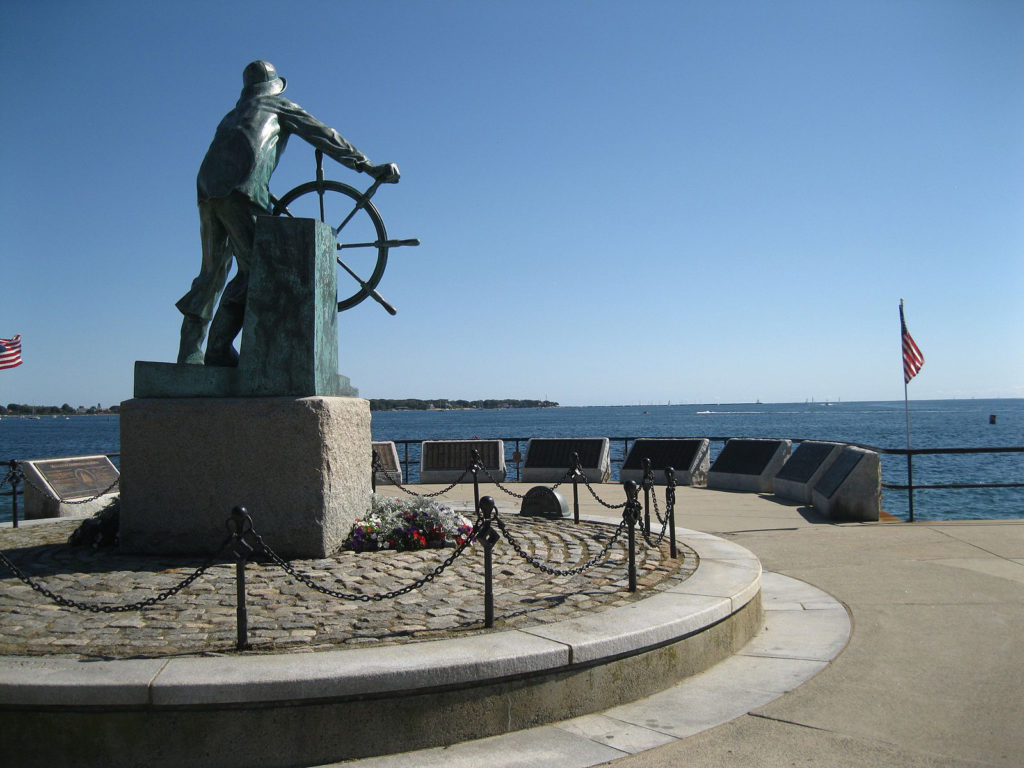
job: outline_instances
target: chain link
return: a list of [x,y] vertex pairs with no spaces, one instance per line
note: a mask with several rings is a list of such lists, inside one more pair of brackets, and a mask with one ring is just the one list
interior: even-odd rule
[[385,475],[388,481],[401,490],[413,496],[423,498],[434,498],[442,495],[450,491],[463,481],[470,470],[467,468],[458,479],[445,488],[436,492],[428,493],[418,493],[406,487],[397,481],[388,474]]
[[660,512],[658,502],[656,490],[653,487],[651,497],[652,497],[655,514],[659,523],[661,523],[664,527],[667,523],[668,517],[666,509],[666,517],[663,519]]
[[493,520],[504,537],[522,559],[535,568],[545,573],[558,576],[568,576],[580,574],[596,565],[605,559],[611,549],[615,544],[626,526],[625,520],[621,521],[615,532],[605,546],[594,556],[582,565],[572,569],[556,569],[541,562],[527,553],[514,537],[510,534],[500,516],[496,514]]
[[617,505],[613,505],[606,502],[599,497],[593,489],[589,481],[584,474],[583,477],[584,482],[588,490],[596,501],[606,508],[615,510],[624,508],[628,502],[624,502]]
[[[480,466],[479,468],[486,476],[489,482],[493,484],[506,494],[515,498],[521,499],[525,498],[525,494],[520,494],[506,487],[492,476],[486,467]],[[564,483],[572,479],[573,474],[572,470],[567,470],[566,474],[563,479],[553,485],[550,490],[554,491]]]
[[440,564],[420,579],[393,591],[371,594],[348,593],[334,590],[319,584],[309,576],[300,572],[278,555],[263,541],[261,536],[253,531],[257,544],[273,562],[295,580],[316,591],[329,596],[350,601],[377,602],[407,594],[426,585],[444,572],[475,540],[476,534],[479,529],[480,519],[478,515],[477,523],[464,542],[456,547],[453,553]]
[[652,541],[649,533],[644,524],[644,518],[642,515],[638,517],[638,525],[641,531],[643,539],[649,548],[657,548],[663,541],[667,531],[668,517],[663,522],[659,516],[659,521],[662,525],[661,531],[656,541]]
[[234,537],[228,537],[218,552],[212,555],[191,574],[176,585],[156,595],[134,603],[123,605],[102,605],[86,603],[73,600],[61,596],[34,581],[7,558],[4,553],[0,551],[0,563],[7,567],[16,577],[29,587],[60,606],[97,613],[117,613],[137,611],[149,607],[167,599],[184,589],[206,572],[216,559],[220,557],[231,542]]

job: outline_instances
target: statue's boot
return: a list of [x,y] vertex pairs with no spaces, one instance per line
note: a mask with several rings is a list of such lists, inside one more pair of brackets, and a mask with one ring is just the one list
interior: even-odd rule
[[226,306],[222,303],[215,315],[211,324],[205,359],[205,364],[211,366],[238,367],[239,355],[233,345],[233,341],[242,328],[244,317],[244,305],[230,305]]
[[202,349],[202,344],[206,334],[208,322],[197,316],[191,315],[185,315],[182,324],[180,335],[180,345],[177,360],[178,364],[195,364],[200,365],[204,363],[204,357]]

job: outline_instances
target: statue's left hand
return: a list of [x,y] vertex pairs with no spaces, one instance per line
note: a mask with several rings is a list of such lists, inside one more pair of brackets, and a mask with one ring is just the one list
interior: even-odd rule
[[400,179],[400,173],[397,165],[393,163],[389,163],[371,167],[366,171],[376,179],[384,183],[398,183]]

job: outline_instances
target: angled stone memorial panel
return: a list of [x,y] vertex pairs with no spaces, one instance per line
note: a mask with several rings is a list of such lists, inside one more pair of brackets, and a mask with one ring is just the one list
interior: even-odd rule
[[633,442],[620,473],[620,481],[631,480],[640,483],[643,478],[643,459],[650,459],[654,473],[655,484],[663,485],[667,482],[663,470],[668,467],[674,468],[677,485],[700,485],[706,483],[706,476],[709,466],[709,440],[705,438],[640,438]]
[[840,444],[828,442],[806,441],[800,443],[774,478],[774,494],[779,497],[808,504],[812,502],[811,495],[814,486],[840,453],[842,448]]
[[574,453],[578,454],[583,472],[589,482],[606,482],[610,477],[610,450],[608,438],[531,438],[528,443],[526,458],[522,474],[522,482],[562,482],[572,465]]
[[378,485],[392,483],[404,483],[404,477],[402,467],[399,459],[396,445],[394,441],[373,441],[371,450],[376,453],[380,460],[380,468],[376,472],[375,480]]
[[[19,463],[26,479],[24,486],[24,515],[26,519],[51,518],[90,515],[109,505],[117,496],[118,470],[106,455],[93,455],[55,459],[26,460]],[[64,502],[77,502],[72,505]]]
[[773,489],[773,479],[790,454],[791,441],[787,439],[734,438],[729,440],[708,471],[707,484],[709,488],[770,493]]
[[881,499],[881,471],[878,453],[850,446],[844,446],[839,455],[822,475],[812,490],[812,505],[830,519],[841,521],[878,521]]
[[506,469],[503,440],[466,440],[422,441],[421,449],[420,483],[450,483],[458,481],[473,483],[473,474],[466,471],[472,461],[472,453],[475,449],[480,453],[481,461],[487,473],[480,472],[478,478],[480,482],[488,482],[492,479],[498,482],[504,482],[506,475]]

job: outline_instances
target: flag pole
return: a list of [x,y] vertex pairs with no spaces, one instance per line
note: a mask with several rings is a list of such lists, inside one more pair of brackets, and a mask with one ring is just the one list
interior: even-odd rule
[[[908,500],[909,522],[914,522],[913,476],[912,463],[910,431],[909,401],[908,396],[908,379],[905,372],[904,377],[904,388],[906,431]],[[901,353],[905,355],[902,350],[907,332],[904,315],[904,301],[901,297],[899,306],[901,333]]]

